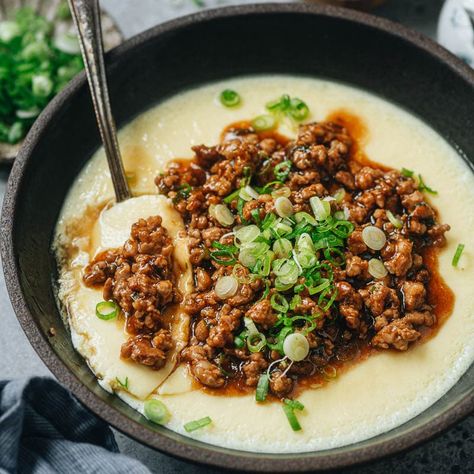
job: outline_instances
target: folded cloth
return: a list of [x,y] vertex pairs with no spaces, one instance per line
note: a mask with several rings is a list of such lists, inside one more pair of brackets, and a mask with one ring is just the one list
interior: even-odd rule
[[0,473],[21,473],[26,472],[34,474],[53,473],[117,473],[150,474],[149,470],[139,462],[119,453],[112,431],[107,424],[97,418],[80,404],[70,393],[51,378],[40,377],[7,381],[0,381]]

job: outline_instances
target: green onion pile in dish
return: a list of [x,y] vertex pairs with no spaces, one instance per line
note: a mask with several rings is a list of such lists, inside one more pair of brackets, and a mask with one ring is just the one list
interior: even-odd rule
[[[39,15],[29,8],[23,8],[18,10],[11,20],[0,22],[0,142],[15,144],[22,140],[36,118],[52,98],[82,69],[83,65],[79,52],[79,47],[76,37],[68,31],[59,34],[54,23]],[[69,13],[66,4],[62,3],[57,10],[55,21],[64,20]]]

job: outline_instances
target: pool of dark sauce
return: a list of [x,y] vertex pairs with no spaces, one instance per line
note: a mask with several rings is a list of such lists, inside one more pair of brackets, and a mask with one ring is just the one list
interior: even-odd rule
[[[306,389],[319,389],[357,364],[376,354],[382,352],[371,347],[367,340],[354,341],[337,354],[324,369],[316,369],[311,375],[299,376],[293,392],[288,397],[296,397]],[[439,248],[429,248],[423,252],[424,263],[431,275],[430,282],[427,289],[427,300],[432,307],[437,320],[436,324],[430,328],[419,329],[423,336],[411,346],[424,343],[435,335],[452,312],[454,304],[454,295],[452,291],[447,285],[439,272],[438,261]],[[356,115],[344,109],[339,109],[329,114],[326,119],[344,126],[349,132],[353,140],[350,152],[350,160],[362,166],[369,166],[380,169],[386,173],[394,168],[373,161],[364,153],[364,146],[367,142],[369,135],[369,131],[363,120]],[[229,379],[224,387],[219,389],[213,389],[202,385],[198,382],[194,381],[195,388],[198,388],[211,395],[222,396],[236,396],[250,394],[254,395],[255,387],[249,387],[244,384],[243,378],[237,375],[233,378]],[[226,126],[221,135],[221,140],[237,134],[238,129],[249,129],[251,125],[249,121],[239,121]],[[267,138],[272,138],[285,147],[291,139],[275,131],[266,131],[258,133],[260,139]],[[227,371],[224,364],[220,365],[224,374],[230,372],[239,374],[238,366],[230,364]],[[182,165],[182,172],[186,174],[186,169],[191,165],[192,160],[186,159],[174,160]],[[266,400],[277,400],[270,393]],[[393,353],[401,355],[400,351],[389,349]]]

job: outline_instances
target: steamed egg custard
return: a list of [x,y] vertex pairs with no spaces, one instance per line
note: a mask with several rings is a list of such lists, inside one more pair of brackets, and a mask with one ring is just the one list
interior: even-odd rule
[[[465,162],[438,134],[407,112],[361,90],[328,81],[286,76],[240,78],[195,88],[171,98],[143,113],[120,131],[119,139],[133,198],[116,205],[103,149],[94,154],[71,188],[58,221],[54,245],[60,269],[58,298],[76,350],[83,356],[103,388],[114,393],[152,421],[184,435],[216,445],[247,451],[285,453],[321,450],[361,441],[399,426],[429,407],[453,386],[474,360],[474,303],[470,291],[473,271],[474,218],[463,211],[474,206],[474,177]],[[452,190],[463,197],[462,207],[453,197]]]

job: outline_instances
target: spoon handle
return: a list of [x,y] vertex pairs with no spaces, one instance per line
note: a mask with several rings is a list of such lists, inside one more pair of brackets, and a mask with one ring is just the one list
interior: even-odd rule
[[111,108],[105,71],[100,14],[98,0],[68,0],[70,8],[79,37],[81,50],[85,65],[86,73],[92,97],[95,112],[110,171],[117,203],[123,201],[131,197],[131,195],[125,173],[118,143],[116,127]]

